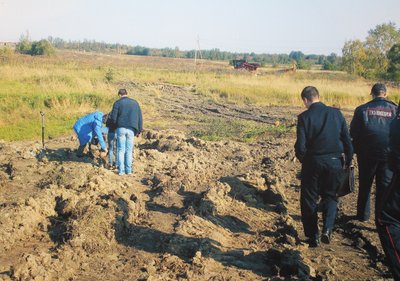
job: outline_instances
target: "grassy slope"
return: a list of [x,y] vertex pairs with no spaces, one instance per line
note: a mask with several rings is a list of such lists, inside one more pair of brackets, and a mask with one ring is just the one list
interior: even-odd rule
[[[97,109],[108,112],[116,98],[116,92],[119,86],[132,82],[140,84],[149,83],[167,83],[190,86],[197,92],[209,99],[239,104],[254,104],[259,106],[278,105],[302,105],[298,93],[307,85],[314,85],[319,89],[324,103],[341,107],[351,108],[370,99],[368,95],[372,82],[354,78],[343,73],[303,72],[280,74],[270,69],[261,69],[257,75],[246,72],[232,70],[226,63],[216,62],[204,62],[195,69],[192,60],[126,56],[117,56],[64,52],[60,52],[54,57],[35,57],[15,55],[0,61],[0,109],[2,113],[0,120],[0,139],[13,140],[40,138],[40,110],[46,111],[46,130],[48,135],[55,136],[69,133],[73,124],[78,117]],[[169,120],[157,121],[157,110],[154,105],[145,101],[143,97],[133,94],[143,106],[144,114],[152,121],[146,125],[167,126]],[[399,89],[389,89],[391,99],[397,101],[400,95]],[[254,126],[254,124],[233,121],[232,124],[239,127]],[[250,135],[263,129],[256,126],[247,131]],[[209,139],[219,139],[210,134]],[[213,127],[216,121],[211,120]],[[246,134],[246,129],[241,130]]]

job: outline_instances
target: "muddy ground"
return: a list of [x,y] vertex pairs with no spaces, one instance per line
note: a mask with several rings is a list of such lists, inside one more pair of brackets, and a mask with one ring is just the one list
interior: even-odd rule
[[[94,157],[76,158],[74,151],[78,143],[74,135],[48,140],[44,151],[39,142],[0,142],[0,280],[291,280],[391,280],[373,222],[361,223],[354,219],[356,195],[347,196],[340,201],[341,209],[331,244],[316,249],[308,248],[301,226],[299,203],[299,163],[295,159],[293,148],[295,137],[294,131],[266,134],[251,143],[230,141],[208,142],[190,136],[188,128],[175,123],[169,130],[146,130],[141,138],[135,140],[134,175],[118,176],[115,171],[106,169],[94,150]],[[163,95],[149,96],[149,102],[160,105],[160,116],[171,117],[183,114],[214,116],[227,119],[235,118],[255,121],[266,125],[280,123],[289,127],[295,125],[296,116],[303,108],[262,108],[215,103],[196,95],[191,89],[162,84],[138,85],[126,85],[136,92],[158,90]]]

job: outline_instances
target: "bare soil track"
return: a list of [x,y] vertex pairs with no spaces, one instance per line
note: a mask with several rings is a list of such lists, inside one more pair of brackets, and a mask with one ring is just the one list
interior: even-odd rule
[[[294,132],[271,135],[250,144],[231,141],[209,142],[187,136],[184,131],[171,130],[162,131],[148,130],[135,143],[134,175],[120,177],[113,171],[104,169],[102,159],[89,157],[77,158],[74,152],[77,142],[73,136],[49,140],[46,150],[42,151],[38,142],[26,142],[0,143],[0,280],[381,280],[390,279],[373,223],[360,223],[351,218],[355,211],[355,194],[343,198],[332,243],[316,249],[309,248],[305,242],[300,221],[298,172],[301,166],[295,159],[293,150]],[[189,89],[167,85],[146,85],[142,87],[159,87],[162,94],[155,102],[159,103],[162,114],[212,114],[222,118],[237,118],[272,124],[278,121],[292,126],[299,108],[261,108],[211,103],[192,93]]]

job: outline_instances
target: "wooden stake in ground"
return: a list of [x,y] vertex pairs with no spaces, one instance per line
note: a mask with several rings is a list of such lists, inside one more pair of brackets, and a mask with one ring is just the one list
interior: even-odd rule
[[41,111],[40,113],[42,118],[41,117],[42,121],[42,147],[44,150],[45,146],[44,140],[45,132],[45,128],[44,117],[45,113]]

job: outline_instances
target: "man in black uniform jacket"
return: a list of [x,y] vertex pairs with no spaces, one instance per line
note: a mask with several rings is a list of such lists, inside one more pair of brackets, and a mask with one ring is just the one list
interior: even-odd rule
[[383,249],[385,253],[388,264],[393,274],[394,280],[400,280],[400,113],[397,113],[397,118],[394,119],[390,125],[390,129],[389,146],[390,150],[389,157],[389,167],[394,173],[393,179],[391,183],[384,193],[381,205],[383,210],[377,210],[378,218],[376,221],[377,228]]
[[393,174],[389,168],[387,159],[389,150],[389,128],[391,121],[395,118],[397,107],[393,102],[386,100],[386,88],[384,84],[376,83],[371,90],[372,100],[356,108],[350,127],[350,134],[353,140],[353,145],[357,158],[359,169],[359,190],[357,204],[357,218],[361,221],[367,221],[370,216],[370,198],[371,188],[374,178],[376,179],[375,214],[375,218],[377,218],[377,211],[382,200],[382,195],[389,185]]
[[[317,202],[320,194],[323,214],[323,229],[321,237],[322,242],[329,244],[336,216],[337,208],[337,191],[342,179],[344,165],[350,165],[353,154],[353,150],[346,122],[341,112],[337,109],[327,106],[320,102],[318,90],[314,87],[308,86],[301,92],[301,97],[308,110],[302,113],[298,117],[297,130],[297,140],[295,144],[295,148],[296,156],[302,164],[301,179],[301,209],[302,221],[305,234],[309,239],[309,245],[316,248],[319,244],[318,215],[318,206]],[[345,164],[342,159],[343,152],[345,155]]]

